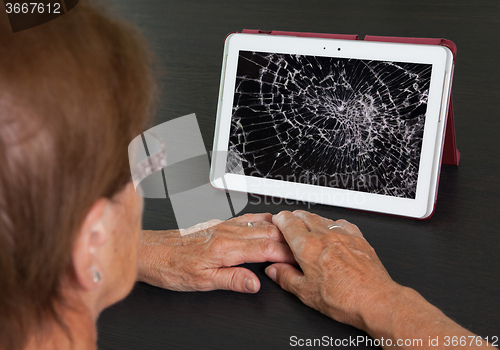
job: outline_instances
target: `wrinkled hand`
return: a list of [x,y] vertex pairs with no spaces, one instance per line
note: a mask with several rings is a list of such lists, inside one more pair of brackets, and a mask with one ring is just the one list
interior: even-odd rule
[[[282,232],[303,272],[288,264],[284,263],[277,263],[269,266],[266,270],[266,274],[284,289],[296,295],[307,305],[339,321],[364,329],[363,312],[380,301],[379,296],[395,290],[399,287],[390,277],[375,253],[356,226],[344,220],[333,221],[304,211],[297,211],[293,213],[282,212],[274,216],[272,221]],[[340,226],[332,229],[327,228],[331,223]]]
[[[220,289],[224,289],[248,293],[256,293],[260,288],[260,281],[254,273],[247,269],[235,266],[243,263],[266,262],[264,261],[294,263],[293,255],[280,232],[271,222],[272,214],[246,214],[239,217],[210,226],[200,226],[186,230],[160,231],[143,231],[142,239],[139,257],[138,280],[167,289],[179,291],[206,291]],[[254,226],[248,226],[249,221],[254,222]]]

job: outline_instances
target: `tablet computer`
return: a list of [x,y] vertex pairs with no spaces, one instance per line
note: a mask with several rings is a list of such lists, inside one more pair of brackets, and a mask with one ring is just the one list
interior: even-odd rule
[[212,185],[218,188],[311,202],[425,219],[432,214],[436,198],[453,66],[453,55],[447,47],[432,45],[373,42],[366,41],[236,33],[229,35],[225,42],[210,179]]

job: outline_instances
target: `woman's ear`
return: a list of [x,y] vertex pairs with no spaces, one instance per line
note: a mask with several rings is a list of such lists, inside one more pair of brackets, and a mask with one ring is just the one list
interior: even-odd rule
[[101,253],[103,253],[101,247],[106,243],[109,238],[105,223],[105,217],[109,202],[107,199],[102,198],[95,202],[87,214],[81,227],[77,235],[72,254],[73,269],[77,282],[81,288],[88,291],[97,289],[101,287],[103,276],[103,270]]

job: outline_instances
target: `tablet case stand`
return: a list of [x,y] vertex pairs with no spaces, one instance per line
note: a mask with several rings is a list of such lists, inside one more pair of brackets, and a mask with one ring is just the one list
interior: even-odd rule
[[[456,147],[456,143],[451,92],[450,88],[450,98],[445,129],[444,142],[441,160],[441,164],[452,165],[458,166],[460,161],[460,154]],[[451,40],[436,38],[423,38],[372,36],[368,35],[364,37],[364,41],[392,42],[397,43],[405,43],[446,46],[452,52],[454,62],[456,58],[456,46]],[[310,37],[347,40],[361,40],[358,35],[334,34],[298,32],[278,31],[268,31],[247,29],[243,29],[240,33],[279,35],[303,37]]]

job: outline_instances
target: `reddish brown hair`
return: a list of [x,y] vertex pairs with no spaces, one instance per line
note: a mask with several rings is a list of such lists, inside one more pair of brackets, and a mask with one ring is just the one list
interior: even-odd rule
[[0,348],[17,349],[23,347],[28,334],[35,331],[50,317],[57,319],[55,305],[60,299],[60,282],[71,269],[71,253],[76,233],[93,203],[100,197],[112,197],[128,183],[130,176],[127,151],[129,142],[143,130],[150,114],[155,89],[151,71],[151,57],[143,39],[134,27],[120,20],[111,18],[104,9],[93,6],[86,1],[80,1],[79,5],[62,17],[37,27],[13,34],[10,30],[5,13],[0,14],[0,282]]

